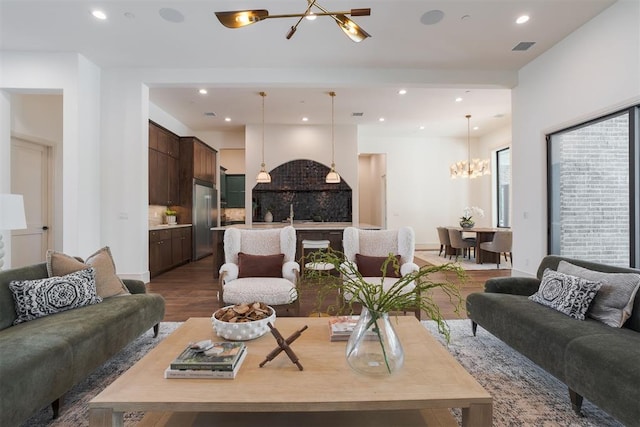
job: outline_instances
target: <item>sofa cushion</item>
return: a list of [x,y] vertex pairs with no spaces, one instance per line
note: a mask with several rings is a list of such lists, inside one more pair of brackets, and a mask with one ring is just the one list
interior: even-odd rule
[[100,303],[103,299],[96,295],[94,268],[88,268],[64,276],[33,280],[17,280],[10,283],[9,287],[13,294],[17,316],[14,325],[78,307]]
[[89,267],[95,267],[95,274],[97,293],[100,297],[105,298],[118,295],[125,295],[130,293],[122,281],[116,274],[116,268],[109,247],[103,247],[88,257],[84,263],[73,257],[62,253],[49,250],[47,253],[47,269],[50,277],[55,276],[62,276]]
[[634,299],[640,286],[640,274],[630,273],[608,273],[596,271],[581,267],[562,260],[558,265],[558,272],[580,277],[589,280],[602,282],[602,285],[595,297],[586,315],[613,327],[622,327],[626,320],[631,316],[633,307]]
[[240,252],[238,254],[238,267],[239,271],[238,276],[239,278],[252,277],[282,277],[282,269],[284,257],[284,254],[264,255],[253,255]]
[[543,274],[540,286],[537,292],[529,297],[532,301],[547,306],[578,320],[584,320],[587,311],[591,303],[602,284],[574,276],[547,269]]
[[[356,253],[355,257],[358,270],[363,277],[382,277],[382,268],[384,263],[388,258],[387,256],[379,257],[361,255],[363,254]],[[384,277],[397,278],[401,277],[399,270],[394,269],[394,262],[390,261],[387,265]],[[401,257],[400,255],[395,256],[399,266]]]

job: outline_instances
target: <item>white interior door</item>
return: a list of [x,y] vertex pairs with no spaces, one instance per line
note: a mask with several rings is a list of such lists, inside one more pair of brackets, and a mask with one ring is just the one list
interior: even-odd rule
[[23,230],[16,230],[12,231],[11,254],[11,264],[12,268],[29,265],[45,261],[47,248],[49,247],[49,237],[48,226],[50,222],[49,171],[49,161],[50,151],[49,147],[17,138],[12,138],[11,155],[11,192],[15,194],[22,194],[24,198],[27,229]]

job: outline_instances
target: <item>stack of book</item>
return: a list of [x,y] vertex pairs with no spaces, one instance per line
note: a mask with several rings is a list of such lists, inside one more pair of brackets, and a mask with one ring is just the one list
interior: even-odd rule
[[[358,315],[354,315],[350,316],[337,316],[329,318],[330,334],[330,341],[348,341],[359,319]],[[376,335],[372,330],[368,330],[365,335],[365,339],[369,340],[372,339],[376,339]]]
[[243,342],[209,342],[205,348],[198,348],[193,345],[189,345],[170,365],[165,371],[164,378],[214,378],[231,379],[235,378],[248,350]]

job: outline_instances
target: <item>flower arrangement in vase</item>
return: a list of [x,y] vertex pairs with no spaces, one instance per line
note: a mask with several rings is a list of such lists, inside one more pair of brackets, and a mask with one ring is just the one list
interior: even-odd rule
[[[450,329],[433,297],[432,291],[437,288],[444,292],[453,305],[455,312],[459,313],[462,301],[458,285],[466,280],[466,274],[462,268],[452,263],[435,266],[427,265],[401,276],[399,258],[392,254],[387,257],[381,267],[381,277],[379,282],[365,280],[354,263],[346,260],[343,253],[329,249],[315,252],[306,257],[305,262],[331,264],[340,275],[339,279],[331,274],[331,270],[308,270],[305,282],[318,286],[318,312],[324,300],[331,292],[336,290],[343,296],[336,305],[330,306],[328,310],[343,314],[354,312],[354,304],[362,305],[362,312],[346,347],[347,361],[355,370],[369,374],[389,374],[401,367],[403,362],[403,354],[402,347],[389,318],[389,313],[421,310],[437,323],[439,332],[449,341],[450,337]],[[393,284],[385,290],[382,286],[388,267],[399,276]],[[431,276],[436,273],[441,273],[442,280],[434,280]]]
[[473,216],[484,217],[484,211],[480,208],[476,206],[471,207],[465,207],[463,210],[463,214],[460,218],[460,226],[463,228],[471,228],[475,225],[475,221],[473,220]]

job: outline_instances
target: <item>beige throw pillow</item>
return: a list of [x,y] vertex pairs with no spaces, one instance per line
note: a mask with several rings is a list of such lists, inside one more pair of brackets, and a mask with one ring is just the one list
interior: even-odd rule
[[608,273],[595,271],[578,266],[562,260],[558,266],[558,272],[574,275],[589,280],[601,282],[603,285],[599,290],[587,314],[587,316],[600,321],[610,326],[620,328],[632,314],[634,299],[640,286],[640,275],[633,273]]
[[50,250],[47,253],[47,269],[50,277],[59,276],[63,276],[90,267],[94,267],[97,293],[100,297],[105,298],[117,295],[126,295],[130,293],[122,281],[116,274],[116,268],[109,247],[104,247],[88,257],[84,263],[75,258],[68,255]]

